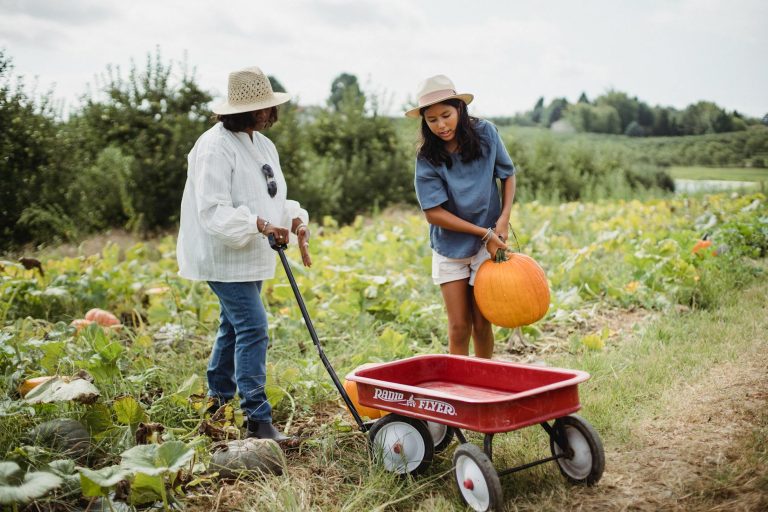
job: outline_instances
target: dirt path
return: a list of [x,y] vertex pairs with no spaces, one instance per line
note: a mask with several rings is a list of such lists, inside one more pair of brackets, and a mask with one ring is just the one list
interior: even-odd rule
[[571,492],[569,508],[573,510],[682,511],[768,511],[768,468],[749,458],[754,456],[754,432],[759,428],[768,431],[768,346],[765,339],[755,341],[750,351],[742,353],[736,362],[715,366],[697,382],[668,390],[661,401],[665,409],[657,416],[641,423],[634,429],[635,439],[628,451],[606,452],[607,468],[598,487]]

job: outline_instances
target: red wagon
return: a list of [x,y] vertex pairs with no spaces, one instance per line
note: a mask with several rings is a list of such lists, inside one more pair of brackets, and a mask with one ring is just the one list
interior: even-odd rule
[[[429,467],[435,453],[448,447],[455,435],[460,444],[452,456],[456,483],[465,502],[475,511],[495,510],[503,505],[503,491],[498,477],[555,460],[562,474],[573,483],[592,486],[601,478],[606,460],[600,436],[587,421],[574,413],[580,409],[578,385],[589,378],[589,374],[578,370],[544,367],[451,355],[421,355],[391,362],[360,367],[346,376],[356,383],[360,404],[392,413],[372,422],[364,422],[325,356],[281,246],[270,236],[270,244],[279,254],[307,326],[320,357],[361,431],[368,433],[371,449],[387,470],[399,474],[419,474]],[[493,464],[492,442],[495,434],[512,431],[536,424],[541,425],[549,436],[551,456],[515,467],[497,471]],[[461,429],[484,433],[483,449],[468,442]]]

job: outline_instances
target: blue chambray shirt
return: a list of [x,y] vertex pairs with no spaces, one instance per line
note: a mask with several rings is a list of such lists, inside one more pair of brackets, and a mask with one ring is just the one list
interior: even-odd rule
[[[438,206],[467,221],[482,227],[494,227],[501,212],[501,199],[495,178],[505,180],[516,173],[515,167],[503,143],[496,127],[488,121],[478,120],[475,127],[481,137],[482,157],[471,162],[462,163],[459,154],[452,154],[453,164],[450,170],[443,164],[435,167],[423,158],[416,158],[415,181],[416,196],[423,211]],[[466,258],[472,256],[478,252],[482,244],[480,237],[430,225],[430,245],[437,253],[450,258]]]

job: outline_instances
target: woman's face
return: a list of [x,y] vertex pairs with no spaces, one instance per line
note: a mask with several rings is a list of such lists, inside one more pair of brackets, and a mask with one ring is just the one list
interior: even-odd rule
[[450,105],[443,103],[438,103],[427,108],[424,112],[423,116],[431,132],[445,142],[450,142],[455,138],[459,117],[458,109]]
[[261,131],[269,127],[269,121],[273,106],[265,109],[257,110],[253,113],[255,123],[254,130],[257,131]]

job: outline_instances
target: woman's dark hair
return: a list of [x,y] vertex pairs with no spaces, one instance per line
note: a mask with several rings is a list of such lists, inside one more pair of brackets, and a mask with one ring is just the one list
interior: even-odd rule
[[[478,119],[469,115],[465,101],[458,99],[452,98],[440,102],[458,109],[458,121],[456,131],[456,137],[458,144],[458,153],[463,163],[470,162],[482,156],[481,140],[475,126]],[[417,157],[426,159],[430,164],[438,166],[444,163],[449,170],[452,166],[451,154],[445,149],[445,142],[435,135],[430,129],[423,115],[428,106],[419,110],[422,116],[421,129],[421,143],[417,153]]]
[[[256,114],[257,110],[233,114],[216,115],[215,120],[223,123],[224,128],[230,131],[237,132],[242,132],[256,127]],[[278,108],[276,107],[269,107],[271,110],[267,123],[266,128],[271,127],[278,119]]]

